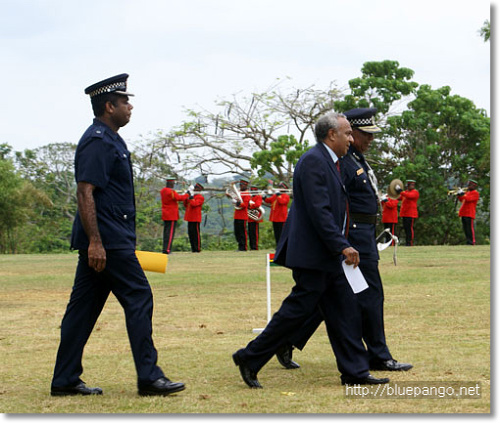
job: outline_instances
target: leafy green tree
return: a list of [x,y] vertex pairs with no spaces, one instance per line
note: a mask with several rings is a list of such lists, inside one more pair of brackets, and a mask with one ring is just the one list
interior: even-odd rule
[[477,109],[471,100],[452,94],[450,87],[444,87],[434,90],[428,85],[422,85],[416,93],[416,98],[408,104],[408,109],[400,115],[389,117],[387,121],[386,136],[392,138],[394,142],[391,152],[398,161],[391,174],[403,180],[410,179],[417,180],[420,193],[419,208],[420,217],[417,223],[417,242],[424,244],[460,243],[462,239],[460,223],[457,217],[457,204],[454,198],[447,198],[447,192],[453,182],[464,188],[469,177],[475,179],[479,182],[481,197],[479,208],[481,219],[476,219],[483,242],[489,237],[490,171],[489,167],[490,159],[490,121],[484,110]]
[[412,95],[419,84],[411,80],[415,72],[408,68],[400,67],[397,61],[386,60],[381,62],[367,62],[362,66],[361,77],[356,78],[349,80],[350,93],[334,103],[336,110],[345,111],[355,108],[362,107],[376,107],[378,112],[382,117],[381,123],[383,123],[385,115],[387,115],[394,104],[399,107],[403,103],[407,101],[407,97]]
[[340,97],[340,92],[332,85],[324,91],[311,87],[304,89],[293,89],[284,93],[278,84],[262,93],[254,93],[250,98],[234,96],[233,100],[224,100],[217,103],[218,110],[214,112],[203,110],[188,110],[189,121],[183,123],[181,127],[166,134],[159,133],[155,145],[162,141],[165,153],[173,167],[184,173],[194,173],[217,176],[232,174],[262,176],[267,173],[276,181],[290,181],[296,161],[309,146],[307,137],[312,135],[311,130],[318,116],[333,107],[333,101]]
[[489,20],[485,20],[485,21],[479,32],[479,34],[483,37],[484,41],[485,42],[486,42],[490,40],[490,22]]
[[38,207],[51,207],[52,204],[50,200],[42,191],[38,190],[28,181],[24,180],[15,169],[12,158],[8,157],[12,148],[6,144],[0,145],[0,252],[5,253],[14,253],[22,251],[23,243],[26,239],[25,235],[26,231],[32,224],[32,220],[35,216],[35,209]]
[[28,149],[23,152],[16,152],[16,166],[25,181],[29,181],[35,188],[46,195],[50,200],[50,206],[42,203],[35,207],[29,224],[25,229],[25,240],[22,245],[26,252],[48,252],[67,251],[70,246],[72,224],[76,210],[76,185],[73,166],[76,145],[69,143],[53,143],[33,150]]

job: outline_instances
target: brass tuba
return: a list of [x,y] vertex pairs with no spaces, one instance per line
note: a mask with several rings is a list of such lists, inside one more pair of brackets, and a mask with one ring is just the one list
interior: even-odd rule
[[241,197],[239,189],[236,186],[236,182],[232,182],[228,188],[226,190],[226,195],[230,198],[233,203],[236,210],[241,210],[241,207],[237,207],[236,204],[238,202],[242,203],[243,201]]
[[[226,190],[226,196],[228,196],[234,204],[235,210],[241,210],[242,207],[235,206],[237,202],[243,203],[240,191],[236,186],[237,182],[233,182]],[[253,209],[247,208],[248,218],[254,221],[258,221],[262,218],[265,213],[265,209],[261,205],[258,209]]]
[[400,195],[400,193],[404,190],[403,188],[404,186],[402,181],[398,179],[395,179],[391,181],[387,190],[387,194],[389,198],[394,199],[398,199]]
[[254,221],[258,221],[262,219],[265,213],[265,209],[261,206],[255,209],[248,209],[248,218]]

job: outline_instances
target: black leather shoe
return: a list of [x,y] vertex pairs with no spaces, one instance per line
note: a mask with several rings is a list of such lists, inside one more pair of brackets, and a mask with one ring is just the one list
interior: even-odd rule
[[102,395],[103,393],[102,389],[97,387],[91,388],[87,387],[83,381],[80,381],[76,386],[64,387],[51,387],[51,396],[64,396],[85,395]]
[[364,378],[355,378],[347,377],[343,375],[341,375],[341,379],[342,385],[367,385],[382,384],[389,383],[389,378],[376,378],[370,374]]
[[370,364],[370,370],[374,370],[395,371],[407,371],[414,367],[413,366],[413,365],[406,363],[400,363],[393,359],[389,359],[391,360],[387,360]]
[[287,369],[295,369],[300,368],[300,365],[292,360],[293,351],[293,347],[288,345],[286,345],[282,347],[276,352],[276,356],[280,364]]
[[165,377],[161,377],[151,384],[147,385],[140,385],[138,391],[139,395],[144,396],[164,396],[185,390],[185,384],[181,382],[173,382]]
[[245,383],[251,388],[263,388],[259,382],[257,378],[257,374],[249,368],[247,366],[245,362],[240,359],[236,352],[232,357],[235,365],[239,367],[240,373]]

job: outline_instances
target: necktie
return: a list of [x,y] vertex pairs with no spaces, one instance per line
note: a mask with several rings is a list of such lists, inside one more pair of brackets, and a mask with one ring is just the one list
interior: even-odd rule
[[[344,223],[343,233],[344,233],[346,238],[347,238],[349,229],[349,204],[347,199],[346,201],[346,211]],[[336,165],[337,171],[338,169],[339,174],[341,174],[339,160],[337,160]]]

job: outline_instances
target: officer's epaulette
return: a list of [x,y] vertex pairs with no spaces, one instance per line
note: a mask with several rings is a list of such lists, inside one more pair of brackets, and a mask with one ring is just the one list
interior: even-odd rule
[[104,127],[98,126],[94,128],[93,129],[91,135],[94,138],[103,138],[105,130]]
[[353,156],[359,161],[361,160],[360,156],[353,151],[351,151],[352,156]]

